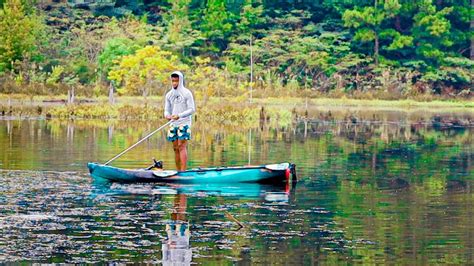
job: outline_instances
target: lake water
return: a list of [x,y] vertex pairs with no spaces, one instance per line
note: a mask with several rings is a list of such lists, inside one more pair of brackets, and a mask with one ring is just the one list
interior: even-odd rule
[[[124,262],[232,264],[331,264],[338,263],[403,264],[472,263],[474,251],[473,136],[473,113],[451,113],[435,115],[423,111],[409,112],[384,111],[351,115],[314,114],[315,119],[272,123],[206,125],[198,120],[193,127],[193,139],[189,146],[190,167],[273,163],[290,161],[297,164],[299,183],[286,186],[264,186],[253,184],[237,186],[169,187],[158,184],[106,184],[94,182],[88,174],[86,164],[89,160],[103,163],[159,126],[159,122],[79,120],[74,121],[4,118],[0,120],[0,262]],[[164,133],[160,132],[112,164],[121,167],[145,167],[155,158],[164,160],[165,168],[174,169],[174,155],[170,144],[166,142]]]

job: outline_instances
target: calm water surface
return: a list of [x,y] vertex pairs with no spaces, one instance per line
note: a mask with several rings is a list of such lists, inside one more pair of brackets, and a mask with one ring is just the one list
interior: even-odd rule
[[[320,117],[311,121],[262,123],[254,125],[207,125],[197,122],[193,128],[193,139],[189,147],[190,167],[271,163],[289,161],[297,164],[299,183],[286,186],[265,186],[253,184],[233,186],[214,186],[206,183],[196,187],[171,187],[158,184],[105,184],[91,180],[85,165],[88,161],[104,162],[154,129],[161,124],[133,121],[71,121],[3,118],[0,122],[0,262],[136,262],[245,264],[384,263],[399,264],[472,263],[474,249],[473,138],[472,115],[459,113],[436,116],[422,113],[385,112],[351,117]],[[163,159],[166,168],[174,168],[173,152],[163,133],[159,133],[112,164],[121,167],[144,167],[151,163],[151,158]]]

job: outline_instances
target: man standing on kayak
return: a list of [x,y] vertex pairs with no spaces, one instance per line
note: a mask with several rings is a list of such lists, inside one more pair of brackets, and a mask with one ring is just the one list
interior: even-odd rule
[[190,90],[184,87],[184,77],[182,73],[178,71],[176,71],[171,74],[171,80],[172,86],[171,90],[166,93],[165,98],[165,102],[164,115],[166,119],[173,121],[168,131],[167,140],[173,143],[173,147],[175,154],[175,158],[176,166],[178,171],[185,171],[187,163],[187,142],[191,137],[191,132],[192,114],[195,113],[195,105],[193,96]]

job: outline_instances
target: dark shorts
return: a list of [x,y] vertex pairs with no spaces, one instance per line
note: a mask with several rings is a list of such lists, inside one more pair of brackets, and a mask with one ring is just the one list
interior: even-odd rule
[[171,126],[168,131],[167,138],[168,141],[172,142],[178,140],[190,140],[191,138],[191,130],[189,126],[187,125],[183,125],[185,126]]

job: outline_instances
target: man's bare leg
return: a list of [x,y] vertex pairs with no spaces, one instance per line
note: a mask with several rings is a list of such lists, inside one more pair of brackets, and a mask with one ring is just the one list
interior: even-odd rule
[[175,155],[175,158],[176,168],[179,172],[180,171],[181,165],[181,160],[179,146],[179,140],[175,140],[174,142],[173,140],[173,147]]
[[185,171],[187,166],[187,158],[188,160],[187,153],[187,140],[178,140],[178,146],[180,161],[181,167],[180,171]]

